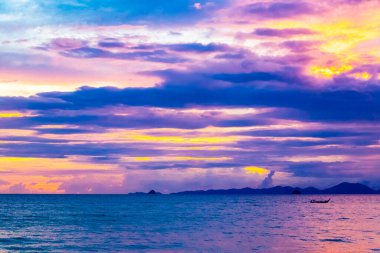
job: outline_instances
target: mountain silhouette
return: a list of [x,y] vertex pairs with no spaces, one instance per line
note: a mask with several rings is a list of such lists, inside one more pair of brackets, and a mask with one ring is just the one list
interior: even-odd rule
[[235,195],[266,195],[264,194],[273,195],[278,195],[291,194],[298,190],[302,194],[380,194],[380,190],[377,191],[365,185],[358,183],[350,183],[344,182],[335,186],[322,190],[312,187],[303,188],[287,186],[277,186],[269,188],[257,189],[252,188],[232,189],[202,190],[188,191],[178,192],[172,194],[183,195],[208,195],[212,194]]
[[377,192],[365,185],[358,183],[350,183],[344,182],[342,183],[337,185],[330,188],[324,190],[325,193],[330,194],[374,194]]

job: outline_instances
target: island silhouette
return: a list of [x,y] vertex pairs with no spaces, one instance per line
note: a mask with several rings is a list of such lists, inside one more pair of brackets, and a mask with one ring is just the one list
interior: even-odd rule
[[270,195],[293,194],[350,194],[380,194],[380,190],[375,190],[365,185],[358,183],[352,183],[344,182],[329,188],[323,189],[322,190],[314,187],[301,188],[297,187],[285,186],[277,186],[269,188],[263,188],[257,189],[248,187],[239,189],[221,189],[213,190],[215,189],[206,190],[184,191],[171,194],[181,195],[185,195],[189,194],[193,195],[216,194],[238,194],[253,195],[266,194]]
[[[185,191],[170,193],[172,195],[218,195],[216,194],[225,195],[285,195],[290,194],[295,195],[306,194],[304,195],[321,194],[319,195],[328,194],[380,194],[380,190],[375,190],[363,184],[357,183],[352,183],[344,182],[329,188],[324,189],[320,189],[313,187],[308,187],[304,188],[287,186],[278,186],[267,188],[249,188],[249,187],[237,189],[217,189],[201,190]],[[134,192],[128,194],[130,195],[159,195],[163,194],[155,190],[151,190],[147,193],[141,192]]]

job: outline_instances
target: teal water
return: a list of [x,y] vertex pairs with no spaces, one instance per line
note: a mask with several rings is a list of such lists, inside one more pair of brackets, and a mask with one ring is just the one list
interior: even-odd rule
[[0,251],[45,252],[201,252],[380,252],[380,196],[361,195],[357,196],[332,196],[332,201],[327,204],[310,204],[309,200],[318,196],[192,196],[159,195],[147,196],[113,195],[0,195]]

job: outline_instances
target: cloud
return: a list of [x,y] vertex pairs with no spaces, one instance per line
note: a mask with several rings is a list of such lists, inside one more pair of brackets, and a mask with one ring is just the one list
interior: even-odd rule
[[255,174],[262,175],[267,172],[269,171],[267,169],[255,166],[248,166],[243,169],[247,172],[245,173],[251,174]]
[[273,176],[275,175],[275,171],[273,170],[271,170],[264,180],[261,182],[260,187],[261,188],[269,188],[273,186]]
[[84,46],[85,46],[86,42],[85,41],[71,38],[54,38],[47,46],[46,44],[46,48],[51,49],[60,50],[64,50],[78,48]]
[[211,43],[207,44],[195,43],[183,43],[181,44],[171,44],[164,47],[166,47],[174,51],[181,52],[190,52],[203,53],[218,52],[222,52],[231,51],[231,48],[228,46],[223,44]]
[[[100,132],[104,129],[109,128],[121,128],[125,129],[130,128],[151,128],[149,127],[162,128],[197,129],[212,126],[224,127],[228,126],[232,127],[270,124],[270,120],[255,114],[248,118],[249,113],[242,115],[230,115],[226,113],[216,111],[214,112],[186,112],[165,110],[161,110],[145,107],[141,108],[137,107],[127,107],[123,108],[124,115],[117,115],[120,110],[109,106],[108,110],[109,114],[99,113],[95,111],[71,113],[71,115],[67,115],[63,112],[45,111],[38,115],[24,117],[6,118],[0,118],[0,129],[27,127],[37,127],[41,125],[57,125],[59,124],[66,125],[65,128],[51,128],[47,127],[36,129],[40,134],[54,133],[61,134],[89,133]],[[78,127],[68,127],[68,125]]]
[[[202,188],[258,186],[266,175],[263,186],[267,187],[276,175],[276,183],[322,179],[339,181],[345,177],[352,180],[378,179],[380,105],[379,67],[376,52],[378,41],[376,12],[378,5],[377,1],[335,0],[328,2],[282,0],[264,1],[202,1],[101,0],[27,1],[0,2],[0,27],[7,36],[0,54],[0,68],[4,82],[1,91],[0,102],[0,154],[3,164],[14,159],[10,156],[45,159],[49,161],[75,160],[79,166],[88,161],[90,168],[81,171],[58,169],[43,172],[33,163],[17,164],[1,172],[8,184],[0,185],[0,190],[7,191],[9,186],[14,186],[13,190],[39,189],[37,183],[40,179],[22,178],[40,173],[54,181],[54,187],[66,192],[124,192],[128,189],[158,188],[168,191]],[[251,168],[254,173],[261,172],[261,178],[247,176],[245,169],[253,163],[273,170]],[[115,170],[119,171],[118,180],[111,178]],[[122,183],[124,173],[128,174]]]
[[[88,43],[77,44],[84,46],[76,47],[72,47],[76,44],[73,42],[61,42],[61,46],[56,46],[57,42],[53,40],[49,45],[39,47],[42,49],[58,49],[59,54],[66,57],[81,59],[101,58],[125,60],[136,60],[167,63],[180,63],[189,61],[188,57],[184,54],[188,53],[205,54],[210,53],[231,52],[234,50],[225,44],[211,43],[207,44],[195,43],[165,44],[144,44],[128,46],[124,43],[112,38],[109,38],[98,42],[98,47],[94,47],[86,46]],[[120,49],[115,51],[111,49]]]
[[245,56],[245,54],[240,52],[241,53],[231,53],[219,54],[215,56],[216,59],[220,59],[235,60],[233,59],[237,60],[240,60],[244,58]]
[[28,190],[25,184],[23,183],[16,183],[18,184],[11,185],[9,188],[9,192],[12,193],[21,194],[30,193],[30,192],[29,188]]
[[0,185],[5,185],[9,184],[9,182],[5,180],[0,180]]
[[356,5],[364,3],[367,3],[371,1],[365,0],[336,0],[332,2],[334,2],[334,4],[341,4]]
[[356,165],[349,162],[329,162],[331,163],[325,162],[302,162],[298,163],[290,163],[287,171],[291,172],[294,176],[303,177],[331,178],[338,178],[341,180],[344,178],[359,178],[365,176],[367,173],[363,169],[359,170],[358,168],[352,167]]
[[[380,119],[380,89],[376,87],[368,87],[364,86],[360,89],[330,84],[329,88],[320,88],[311,86],[313,81],[294,71],[235,73],[217,73],[209,74],[193,72],[181,72],[165,71],[157,73],[166,79],[161,85],[148,88],[126,88],[104,87],[100,88],[84,87],[72,92],[57,92],[41,93],[36,96],[27,98],[7,97],[0,97],[0,110],[48,110],[52,109],[69,110],[76,110],[90,108],[101,108],[120,105],[129,106],[169,108],[208,107],[222,106],[231,107],[266,107],[290,109],[295,111],[282,111],[286,117],[303,120],[330,121],[376,121]],[[335,82],[343,82],[347,80],[358,83],[354,86],[356,87],[363,81],[348,79],[336,79]],[[76,119],[86,121],[86,117],[91,120],[92,115]]]
[[98,42],[98,46],[100,47],[111,48],[121,48],[125,47],[125,43],[118,41],[114,39],[109,39],[107,40],[103,40]]
[[321,44],[321,43],[317,41],[294,40],[292,41],[286,41],[281,43],[282,46],[290,50],[295,53],[304,53],[310,50],[315,49]]
[[100,178],[95,175],[77,175],[68,180],[66,180],[59,185],[58,189],[63,191],[67,194],[79,194],[77,193],[86,194],[107,194],[124,193],[124,194],[128,192],[118,178],[111,174],[112,175],[103,175]]
[[234,83],[240,83],[255,82],[262,81],[281,82],[285,82],[289,83],[292,82],[297,83],[301,83],[303,79],[296,77],[298,76],[290,74],[283,72],[277,72],[279,73],[273,72],[252,72],[248,73],[236,73],[232,74],[226,73],[212,75],[214,79],[219,80],[226,81]]
[[247,5],[243,9],[244,13],[260,18],[277,19],[288,18],[302,15],[313,14],[318,11],[310,4],[306,2],[298,1],[294,2],[259,2]]
[[141,60],[154,62],[173,63],[178,63],[187,61],[182,57],[172,55],[163,50],[145,51],[121,52],[115,52],[103,49],[91,47],[82,47],[80,48],[76,48],[61,52],[60,54],[67,57],[82,59],[100,58],[104,58],[124,60]]
[[315,32],[311,30],[303,28],[290,28],[284,29],[264,28],[257,28],[253,33],[254,35],[272,37],[280,37],[284,38],[289,37],[301,35],[311,35],[315,34]]

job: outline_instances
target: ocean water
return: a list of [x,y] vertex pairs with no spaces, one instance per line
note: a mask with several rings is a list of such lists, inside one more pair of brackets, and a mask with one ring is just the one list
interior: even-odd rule
[[171,252],[327,252],[380,252],[380,196],[361,195],[331,196],[331,202],[327,204],[312,204],[307,202],[312,198],[326,198],[326,196],[232,196],[225,195],[203,196],[148,195],[144,196],[116,195],[0,195],[0,252],[18,251],[25,252]]

